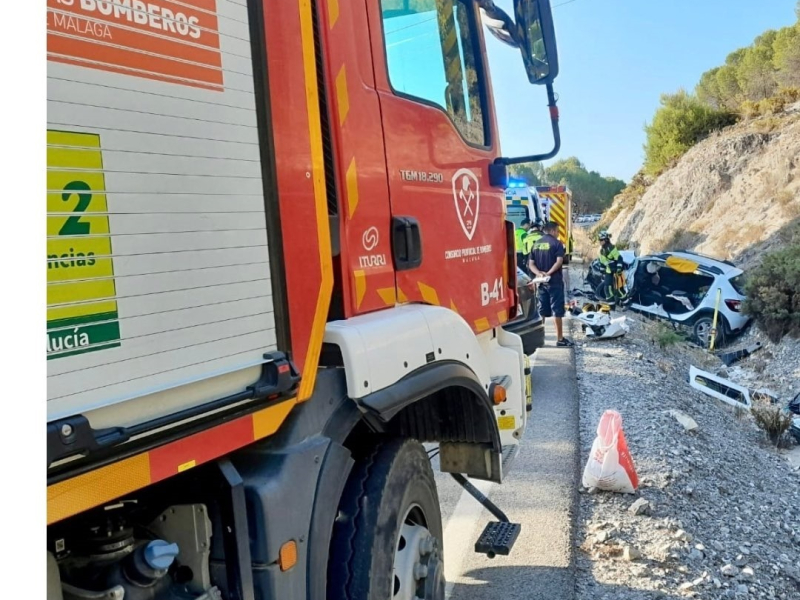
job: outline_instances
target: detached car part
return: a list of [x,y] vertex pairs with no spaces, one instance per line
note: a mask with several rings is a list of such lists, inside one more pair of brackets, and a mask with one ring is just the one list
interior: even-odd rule
[[732,406],[741,408],[743,407],[748,409],[752,406],[752,402],[749,390],[731,381],[701,370],[691,365],[690,370],[690,383],[691,387],[708,395],[718,399]]

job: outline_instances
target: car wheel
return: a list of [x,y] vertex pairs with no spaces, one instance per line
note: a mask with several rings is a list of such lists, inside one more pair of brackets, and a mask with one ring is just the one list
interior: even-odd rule
[[378,445],[356,463],[347,482],[334,528],[328,573],[328,600],[445,600],[445,586],[441,514],[434,476],[425,449],[416,440],[392,440]]
[[[708,314],[697,319],[693,325],[693,338],[701,347],[708,348],[710,345],[710,337],[713,325],[713,317]],[[724,317],[720,315],[714,342],[716,348],[723,342],[726,325]]]

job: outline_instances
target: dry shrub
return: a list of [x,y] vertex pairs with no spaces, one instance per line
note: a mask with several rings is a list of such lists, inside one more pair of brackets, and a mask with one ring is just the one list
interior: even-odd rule
[[789,190],[785,189],[777,194],[775,198],[776,202],[783,207],[785,207],[793,201],[794,196]]
[[751,245],[761,241],[765,237],[766,227],[763,225],[754,225],[742,228],[739,232],[738,239],[746,245]]
[[614,243],[617,249],[621,251],[626,250],[628,250],[632,248],[632,244],[630,240],[624,239],[620,239],[615,242]]
[[783,98],[787,104],[794,103],[800,101],[800,88],[794,87],[788,88],[782,88],[779,92],[779,96]]
[[785,110],[787,103],[786,99],[780,96],[770,97],[759,102],[759,108],[762,115],[774,115],[782,113]]
[[743,102],[740,106],[739,111],[742,117],[750,119],[757,117],[760,115],[758,102],[748,100]]
[[790,427],[792,422],[792,418],[791,414],[778,405],[773,405],[767,396],[756,394],[753,399],[753,405],[751,409],[756,425],[765,432],[770,441],[777,446]]
[[774,117],[769,117],[754,122],[754,128],[760,133],[764,134],[773,132],[782,127],[783,123],[781,119]]
[[705,236],[702,234],[694,231],[683,229],[678,229],[665,241],[663,251],[671,251],[692,249],[704,240]]
[[[774,96],[757,101],[746,100],[740,105],[739,114],[744,117],[750,119],[764,116],[775,115],[783,113],[788,106],[800,100],[800,88],[783,88]],[[768,119],[764,121],[775,121]]]

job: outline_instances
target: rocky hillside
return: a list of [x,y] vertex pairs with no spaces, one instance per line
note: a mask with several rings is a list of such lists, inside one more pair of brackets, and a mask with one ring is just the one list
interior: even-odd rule
[[750,261],[756,258],[748,249],[773,245],[778,242],[781,231],[800,221],[800,102],[781,115],[761,117],[737,124],[711,136],[691,149],[670,169],[652,181],[638,175],[632,185],[616,198],[603,221],[616,240],[626,240],[642,253],[664,250],[690,249],[719,258]]

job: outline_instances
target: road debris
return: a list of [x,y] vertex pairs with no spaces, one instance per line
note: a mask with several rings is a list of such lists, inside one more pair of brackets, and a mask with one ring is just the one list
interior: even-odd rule
[[674,418],[679,423],[684,427],[685,431],[690,432],[696,431],[699,427],[695,420],[685,413],[676,409],[668,410],[668,414]]
[[634,515],[651,515],[651,506],[650,502],[643,498],[639,498],[628,508],[628,512]]
[[745,347],[730,351],[717,353],[717,357],[727,366],[729,367],[741,360],[749,356],[754,352],[764,347],[761,342],[756,342]]
[[601,311],[590,311],[588,312],[580,312],[575,318],[581,325],[583,331],[585,332],[587,340],[606,340],[615,339],[623,336],[630,330],[626,324],[626,317],[620,317],[613,319],[607,312]]
[[720,400],[732,406],[742,408],[750,408],[752,404],[750,393],[748,389],[729,380],[701,370],[691,365],[690,370],[690,385],[695,389]]
[[596,437],[583,473],[583,486],[587,488],[595,487],[601,490],[631,494],[635,492],[638,487],[638,479],[631,455],[629,451],[622,426],[622,417],[617,411],[607,410],[602,416],[597,427]]
[[642,558],[642,553],[638,549],[634,547],[626,544],[623,548],[623,558],[628,562],[632,562],[638,560]]
[[[577,552],[576,598],[586,599],[643,600],[693,598],[700,600],[800,600],[800,473],[787,460],[791,454],[770,447],[746,410],[735,411],[687,385],[690,367],[713,373],[723,366],[717,357],[684,343],[662,348],[653,343],[653,325],[640,316],[628,313],[629,333],[624,338],[596,344],[581,343],[580,330],[575,331],[577,371],[587,374],[579,380],[582,456],[587,456],[594,441],[598,419],[610,407],[622,414],[628,447],[636,461],[640,497],[603,493],[579,495],[579,532],[589,531],[593,524],[606,523],[614,537],[600,547],[621,546],[622,556],[596,550]],[[737,383],[748,389],[767,387],[780,392],[782,398],[793,398],[797,392],[796,362],[788,351],[785,357],[766,342],[756,359],[779,361],[777,378],[758,377]],[[669,414],[673,409],[689,415],[701,426],[691,434],[683,434]],[[640,498],[652,504],[651,514],[644,516],[631,509]],[[624,559],[626,545],[638,549],[643,557],[631,563]],[[735,369],[748,369],[753,359],[745,359]],[[734,568],[734,576],[723,575],[722,567]],[[578,533],[581,540],[594,534]],[[765,353],[775,351],[775,360]]]

